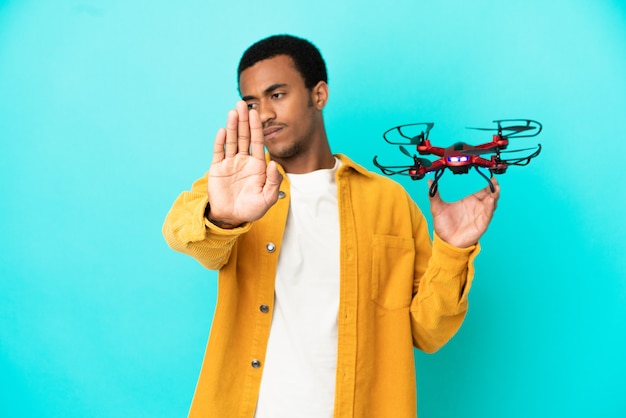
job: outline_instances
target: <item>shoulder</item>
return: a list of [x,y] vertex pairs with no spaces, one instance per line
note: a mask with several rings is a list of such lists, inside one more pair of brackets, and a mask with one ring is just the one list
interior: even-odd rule
[[424,216],[422,211],[402,185],[389,177],[371,171],[355,163],[347,157],[338,155],[342,163],[338,175],[338,185],[341,192],[347,185],[348,193],[348,198],[351,202],[356,217],[368,219],[375,225],[374,230],[381,231],[388,231],[384,234],[391,234],[391,231],[415,231],[424,221]]
[[342,164],[338,172],[338,182],[347,181],[350,185],[352,199],[361,199],[369,203],[376,202],[378,207],[394,207],[398,209],[401,207],[418,209],[416,204],[410,195],[402,185],[396,181],[386,176],[369,170],[353,161],[345,155],[337,154]]

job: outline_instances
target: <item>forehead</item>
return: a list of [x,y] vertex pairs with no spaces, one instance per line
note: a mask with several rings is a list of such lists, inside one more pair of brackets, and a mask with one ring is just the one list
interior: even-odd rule
[[304,80],[300,72],[296,69],[292,58],[286,55],[279,55],[274,57],[259,61],[252,66],[244,70],[239,77],[239,89],[242,96],[258,96],[269,87],[274,85],[283,84],[294,87],[304,87]]

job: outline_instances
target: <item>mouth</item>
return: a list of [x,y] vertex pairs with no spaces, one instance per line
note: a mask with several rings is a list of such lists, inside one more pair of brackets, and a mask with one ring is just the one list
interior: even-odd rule
[[283,127],[279,126],[270,126],[263,129],[263,133],[265,141],[266,140],[270,140],[277,136],[283,129]]

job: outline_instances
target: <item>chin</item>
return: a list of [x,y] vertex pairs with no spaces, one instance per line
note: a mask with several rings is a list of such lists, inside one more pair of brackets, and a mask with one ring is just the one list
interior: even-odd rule
[[268,146],[268,151],[270,155],[274,158],[282,159],[285,160],[290,159],[296,157],[301,154],[302,148],[298,142],[289,146]]

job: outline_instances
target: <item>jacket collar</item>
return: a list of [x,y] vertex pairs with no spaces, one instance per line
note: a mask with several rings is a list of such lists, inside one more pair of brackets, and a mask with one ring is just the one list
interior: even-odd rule
[[[334,154],[335,157],[339,159],[342,163],[338,170],[337,174],[340,175],[349,170],[351,171],[355,171],[358,173],[367,177],[372,177],[373,173],[368,170],[362,166],[356,163],[344,154]],[[283,167],[279,164],[277,164],[280,173],[285,177],[285,172]],[[269,162],[271,159],[269,153],[265,153],[266,162]]]

